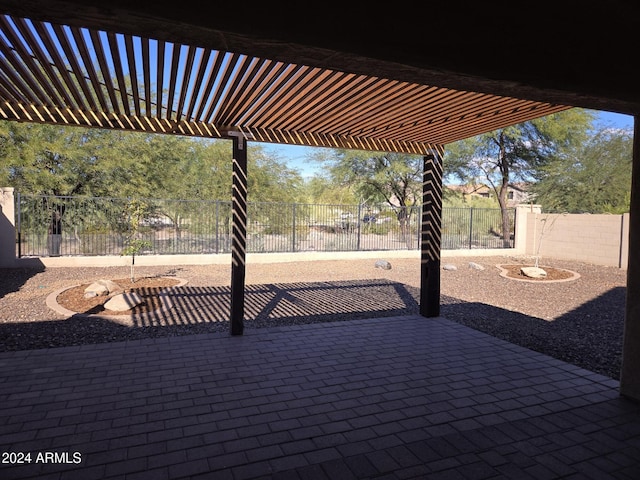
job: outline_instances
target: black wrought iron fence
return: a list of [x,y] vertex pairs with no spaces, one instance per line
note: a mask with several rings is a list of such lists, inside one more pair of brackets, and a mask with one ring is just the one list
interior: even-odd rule
[[[18,193],[16,197],[17,256],[73,256],[120,255],[133,238],[142,241],[143,249],[139,254],[210,254],[231,252],[231,202],[188,200],[69,197],[22,195]],[[248,203],[247,252],[343,251],[420,249],[420,206],[404,208],[381,205],[337,205],[262,203]],[[494,209],[443,208],[442,249],[502,248],[500,210]]]
[[[502,233],[502,217],[500,209],[475,208],[445,207],[442,213],[442,249],[448,250],[471,249],[494,249],[505,248]],[[515,209],[508,209],[510,229],[508,247],[514,247],[515,227]]]

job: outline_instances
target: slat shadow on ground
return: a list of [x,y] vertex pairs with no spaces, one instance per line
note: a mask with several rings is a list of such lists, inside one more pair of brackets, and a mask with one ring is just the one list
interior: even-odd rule
[[[626,288],[616,287],[551,321],[549,321],[480,302],[469,302],[443,295],[441,299],[441,316],[507,341],[616,379],[620,371]],[[126,324],[111,319],[76,317],[50,321],[0,324],[0,351],[45,348],[196,334],[229,331],[230,305],[230,287],[210,286],[187,286],[173,288],[170,298],[173,307],[146,317],[134,317]],[[418,314],[419,289],[401,283],[383,280],[355,280],[300,283],[278,283],[247,285],[245,295],[245,332],[258,328],[309,324]]]
[[[414,295],[404,284],[387,281],[340,281],[336,282],[294,283],[247,285],[245,289],[245,322],[254,326],[273,326],[283,322],[288,324],[386,316],[418,312],[418,305]],[[133,318],[134,325],[138,327],[153,327],[228,322],[230,317],[230,304],[231,292],[229,287],[195,287],[186,285],[171,289],[172,308],[145,318]]]

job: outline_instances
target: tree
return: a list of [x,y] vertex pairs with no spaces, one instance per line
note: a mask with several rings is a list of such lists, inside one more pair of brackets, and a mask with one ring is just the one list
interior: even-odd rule
[[[231,190],[232,154],[230,141],[203,139],[171,135],[165,135],[9,122],[0,122],[0,181],[24,193],[64,196],[79,195],[115,197],[190,199],[229,199]],[[251,144],[249,152],[249,196],[252,201],[297,201],[303,181],[299,173],[287,167],[283,161],[266,153],[259,144]]]
[[146,248],[151,248],[153,244],[140,238],[139,233],[139,227],[142,219],[145,218],[148,206],[142,201],[134,200],[125,207],[123,214],[123,220],[124,228],[123,230],[125,247],[121,253],[122,255],[131,256],[130,273],[130,281],[135,284],[135,276],[134,272],[135,260],[135,256],[140,253]]
[[109,169],[104,163],[101,154],[105,149],[104,143],[112,140],[117,143],[115,136],[103,130],[29,124],[11,124],[3,122],[0,128],[1,143],[5,146],[0,162],[2,176],[8,184],[23,192],[62,196],[69,195],[92,195],[102,192],[106,183],[114,183],[118,181],[117,177],[105,174]]
[[265,151],[261,145],[251,144],[248,151],[248,199],[253,202],[297,203],[303,198],[302,191],[303,181],[302,177],[298,171],[290,168],[282,161],[275,156]]
[[487,182],[494,191],[502,213],[502,237],[505,248],[510,246],[510,230],[507,200],[509,184],[517,180],[529,182],[533,181],[544,165],[585,141],[594,116],[590,111],[579,109],[572,109],[481,135],[449,145],[445,152],[445,163],[450,171],[463,181]]
[[397,219],[399,223],[401,233],[405,241],[410,241],[411,237],[408,233],[408,226],[413,206],[420,204],[422,196],[422,177],[423,161],[421,156],[384,152],[369,152],[353,150],[333,150],[333,156],[328,157],[323,154],[322,160],[329,164],[329,175],[333,183],[351,188],[361,203],[378,202],[384,202],[395,208]]
[[594,134],[588,141],[563,155],[554,159],[543,167],[537,175],[538,180],[532,189],[536,202],[541,204],[548,211],[603,213],[612,213],[619,214],[629,211],[631,187],[632,132],[608,129],[602,129]]
[[304,185],[305,199],[307,203],[339,205],[356,204],[358,201],[354,191],[346,185],[339,185],[332,181],[330,177],[316,175],[306,180]]

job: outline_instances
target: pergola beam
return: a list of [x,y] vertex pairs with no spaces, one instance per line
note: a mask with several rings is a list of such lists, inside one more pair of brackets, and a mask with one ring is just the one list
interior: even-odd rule
[[246,140],[241,132],[227,132],[233,143],[233,167],[232,190],[232,238],[231,253],[232,257],[230,331],[231,335],[242,335],[244,330],[244,297],[246,269],[247,225],[247,150]]
[[436,317],[440,315],[440,266],[442,218],[442,180],[443,172],[442,155],[438,152],[434,152],[425,156],[423,162],[423,182],[422,203],[421,236],[420,299],[420,314],[426,317]]

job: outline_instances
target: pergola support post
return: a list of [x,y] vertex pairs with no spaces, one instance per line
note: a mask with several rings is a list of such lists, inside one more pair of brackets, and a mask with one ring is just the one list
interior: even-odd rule
[[640,116],[634,116],[634,135],[633,142],[631,194],[629,224],[629,245],[627,277],[627,288],[621,373],[620,382],[620,394],[640,402],[640,296],[636,294],[640,289],[640,251],[635,246],[640,245],[640,127],[639,122]]
[[440,265],[442,210],[442,182],[443,168],[441,155],[436,152],[425,156],[423,160],[423,181],[421,231],[421,262],[420,285],[420,314],[425,317],[436,317],[440,315]]
[[247,157],[246,140],[240,132],[229,132],[233,142],[233,167],[232,190],[232,235],[231,254],[232,258],[231,289],[230,331],[231,335],[242,335],[244,328],[244,315],[246,258],[247,206]]

